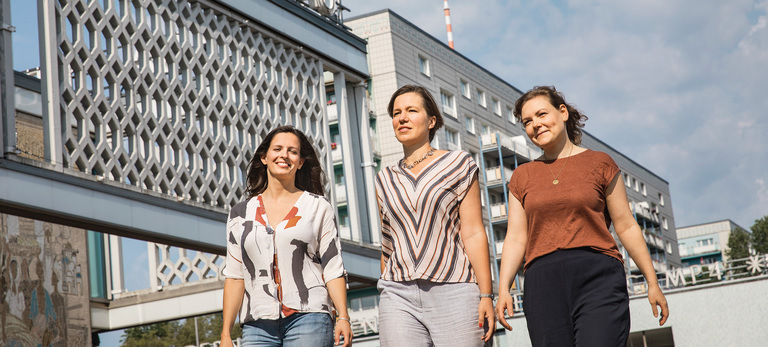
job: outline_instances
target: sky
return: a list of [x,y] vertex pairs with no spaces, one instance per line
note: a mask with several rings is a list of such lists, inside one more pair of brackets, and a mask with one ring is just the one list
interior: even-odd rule
[[[703,1],[697,0],[593,1],[501,0],[470,1],[451,0],[450,4],[455,50],[524,92],[538,85],[553,85],[563,92],[568,102],[575,105],[589,117],[585,130],[669,182],[676,228],[727,219],[747,229],[758,219],[768,214],[768,113],[768,1]],[[389,0],[385,3],[390,9],[443,42],[447,41],[442,1]],[[385,2],[363,0],[343,0],[347,18],[380,10]]]
[[[747,229],[759,218],[768,214],[768,86],[768,0],[756,1],[741,0],[719,1],[682,0],[609,1],[487,0],[481,1],[449,1],[456,50],[522,91],[537,85],[554,85],[565,94],[567,100],[589,116],[585,130],[669,182],[676,227],[729,219]],[[384,5],[442,41],[446,40],[442,1],[390,0],[386,2],[365,0],[342,0],[351,11],[344,15],[348,18],[382,9]],[[34,18],[34,1],[12,0],[14,53],[14,68],[20,70],[38,66],[36,31]],[[126,283],[139,289],[148,286],[146,243],[128,240],[125,244]],[[102,336],[102,346],[116,346],[121,331]]]

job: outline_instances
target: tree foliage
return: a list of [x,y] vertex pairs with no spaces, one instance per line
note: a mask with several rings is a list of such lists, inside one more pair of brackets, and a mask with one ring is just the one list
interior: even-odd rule
[[768,216],[765,216],[760,219],[756,220],[754,225],[750,228],[752,232],[751,239],[753,248],[757,254],[768,254]]
[[[179,347],[195,345],[196,341],[195,328],[195,318],[190,318],[186,319],[158,323],[125,329],[121,339],[121,347],[156,347],[174,346]],[[197,323],[198,336],[200,344],[207,343],[212,343],[220,340],[220,336],[223,325],[223,317],[221,313],[218,313],[196,317]],[[232,331],[232,335],[233,339],[242,336],[242,330],[237,323]]]
[[750,237],[749,233],[745,230],[738,227],[732,231],[728,239],[728,248],[729,248],[726,252],[727,257],[732,260],[746,258],[750,255],[749,251],[750,243]]

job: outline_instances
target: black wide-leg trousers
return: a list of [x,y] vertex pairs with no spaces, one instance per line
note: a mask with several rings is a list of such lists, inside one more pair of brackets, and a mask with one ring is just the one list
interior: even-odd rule
[[533,346],[626,347],[630,325],[629,303],[624,266],[618,259],[586,249],[571,249],[557,251],[535,260],[525,272],[523,307],[531,340]]

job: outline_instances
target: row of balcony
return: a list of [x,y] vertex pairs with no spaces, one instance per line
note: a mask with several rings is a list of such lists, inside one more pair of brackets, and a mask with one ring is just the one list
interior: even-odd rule
[[491,222],[495,222],[503,220],[506,220],[507,216],[507,208],[505,203],[495,203],[490,206],[491,220]]
[[[666,273],[666,272],[668,268],[666,262],[654,259],[650,259],[652,260],[652,264],[654,269],[657,274],[662,273]],[[629,262],[630,271],[634,271],[639,270],[636,264],[632,258],[628,257],[625,261]]]
[[663,250],[665,249],[665,245],[663,239],[657,235],[647,230],[643,230],[643,234],[646,244]]
[[481,135],[481,142],[483,149],[487,149],[499,145],[514,152],[523,157],[531,161],[542,155],[541,149],[533,146],[529,146],[524,135],[513,136],[513,137],[497,132],[492,132],[490,133]]
[[[513,169],[506,167],[496,166],[498,167],[486,168],[486,178],[488,186],[499,184],[499,183],[503,184],[507,183],[502,180],[508,180],[512,177]],[[501,175],[503,171],[503,176]]]
[[720,252],[721,248],[717,242],[712,244],[692,247],[681,247],[684,245],[680,245],[679,251],[680,257],[684,257],[693,256],[711,253]]
[[629,201],[630,209],[638,216],[642,217],[649,221],[651,221],[655,224],[659,225],[659,212],[658,207],[653,208],[649,207],[648,202],[639,202]]

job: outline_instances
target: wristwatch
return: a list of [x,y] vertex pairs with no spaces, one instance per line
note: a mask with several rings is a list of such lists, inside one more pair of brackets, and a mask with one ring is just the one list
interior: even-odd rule
[[491,298],[489,299],[493,300],[495,296],[491,293],[492,294],[487,294],[481,293],[480,296],[480,298]]

